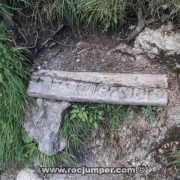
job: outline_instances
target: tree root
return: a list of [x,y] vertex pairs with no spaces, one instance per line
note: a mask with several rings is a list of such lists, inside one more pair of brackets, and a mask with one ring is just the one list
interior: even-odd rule
[[129,42],[133,39],[142,31],[145,26],[145,20],[143,15],[142,8],[139,8],[138,11],[138,25],[135,30],[131,33],[130,34],[128,37],[127,39],[126,37],[127,42]]

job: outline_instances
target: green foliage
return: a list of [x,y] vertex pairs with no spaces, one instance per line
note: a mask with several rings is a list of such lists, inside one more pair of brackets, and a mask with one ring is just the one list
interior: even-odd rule
[[8,10],[13,9],[5,3],[5,2],[4,0],[4,4],[2,0],[0,3],[0,17],[3,18],[7,18],[11,19],[11,15],[12,16],[8,11]]
[[86,123],[90,123],[93,124],[93,125],[97,130],[98,126],[98,122],[96,121],[103,120],[103,117],[102,116],[104,112],[102,111],[97,110],[99,109],[89,109],[89,112],[86,108],[86,105],[83,106],[75,104],[73,106],[72,104],[73,110],[69,113],[71,113],[70,118],[70,120],[76,119],[76,117],[82,120],[82,121]]
[[91,134],[92,131],[96,129],[100,126],[103,126],[106,130],[108,132],[116,130],[126,118],[125,109],[125,107],[118,105],[103,104],[87,103],[84,104],[80,103],[76,103],[71,106],[72,109],[64,122],[62,126],[61,133],[62,137],[64,137],[67,141],[67,145],[64,151],[68,154],[74,155],[73,154],[73,152],[79,150],[82,146],[86,144],[90,138]]
[[22,134],[22,138],[25,144],[27,144],[23,147],[24,155],[30,167],[33,165],[33,154],[37,154],[39,159],[41,163],[44,167],[53,167],[55,164],[57,159],[67,165],[71,166],[76,164],[75,159],[74,152],[77,151],[90,140],[90,136],[92,131],[98,128],[103,125],[107,132],[113,131],[117,129],[125,119],[126,117],[125,111],[125,107],[118,105],[101,104],[89,103],[84,104],[80,103],[76,103],[71,106],[71,110],[66,119],[64,120],[61,131],[61,136],[60,138],[64,137],[67,141],[67,145],[65,149],[61,152],[54,156],[48,156],[38,151],[37,145],[38,144],[30,140],[29,136],[25,133]]
[[[41,16],[51,21],[55,19],[64,18],[68,21],[70,25],[73,30],[84,29],[89,31],[100,27],[103,31],[107,31],[109,28],[114,29],[126,23],[128,19],[138,19],[137,16],[138,8],[141,7],[145,18],[155,19],[156,18],[161,18],[164,14],[168,15],[168,20],[175,20],[179,22],[180,13],[179,0],[118,0],[39,0],[35,1],[29,0],[10,0],[12,7],[16,7],[24,9],[26,8],[33,10],[32,18],[39,10]],[[167,9],[163,8],[167,5]]]
[[154,113],[155,108],[153,106],[153,108],[150,106],[146,107],[148,108],[142,108],[143,111],[142,111],[145,115],[145,117],[148,117],[152,120],[156,119],[155,118],[155,111]]
[[14,162],[22,160],[22,153],[21,149],[23,145],[22,136],[23,131],[22,128],[23,112],[27,107],[30,101],[32,103],[32,99],[26,94],[26,90],[29,76],[29,69],[22,66],[24,60],[27,59],[20,53],[25,49],[19,48],[13,48],[8,46],[7,42],[10,42],[10,38],[8,37],[8,33],[4,25],[0,23],[0,140],[1,138],[0,145],[0,167],[12,166],[16,163]]
[[86,26],[86,28],[95,28],[100,23],[103,29],[103,31],[107,31],[110,27],[114,29],[114,28],[118,27],[117,26],[119,22],[122,26],[124,24],[124,20],[126,12],[124,12],[128,9],[129,5],[126,1],[112,0],[90,0],[92,1],[85,0],[87,1],[82,1],[82,7],[83,11],[81,12],[82,16],[81,19],[85,22]]
[[25,145],[24,146],[22,149],[23,153],[23,156],[25,160],[26,158],[26,163],[29,167],[33,167],[34,159],[35,154],[38,158],[42,166],[47,167],[51,167],[55,166],[55,162],[56,162],[55,160],[56,156],[49,156],[42,153],[38,150],[38,144],[30,139],[28,134],[27,133],[23,133],[22,136],[23,141]]
[[175,151],[174,150],[171,154],[171,157],[174,157],[176,159],[169,164],[174,165],[178,168],[180,168],[180,149]]
[[31,141],[27,134],[25,135],[27,139],[23,142],[26,144],[22,149],[24,153],[23,156],[24,159],[26,159],[26,163],[29,167],[33,167],[34,159],[35,154],[43,167],[51,167],[55,166],[56,160],[55,161],[56,155],[54,156],[49,156],[40,152],[38,149],[38,144],[35,142]]
[[[22,138],[23,140],[25,145],[23,146],[21,150],[22,150],[23,153],[22,158],[29,167],[33,167],[34,159],[33,157],[34,155],[35,154],[40,151],[38,151],[38,147],[37,143],[30,140],[31,141],[27,140],[29,141],[24,140],[22,136]],[[25,136],[27,136],[28,140],[29,139],[31,138],[28,138],[29,136],[26,134]]]
[[25,159],[25,163],[30,167],[33,167],[34,161],[34,156],[37,156],[38,160],[39,160],[41,165],[44,167],[54,167],[56,164],[57,160],[59,160],[65,164],[71,166],[71,165],[75,165],[75,163],[73,159],[75,159],[75,155],[74,157],[73,155],[63,151],[55,155],[51,156],[45,155],[47,154],[41,153],[38,149],[38,144],[30,139],[27,133],[23,133],[22,136],[23,141],[25,145],[24,146],[22,149],[23,155],[23,159]]
[[7,30],[5,25],[3,24],[5,23],[1,23],[0,26],[0,41],[1,43],[0,44],[2,44],[2,42],[6,42],[11,41],[9,35],[8,37],[8,33],[12,32],[9,30],[10,31]]
[[106,128],[106,131],[109,132],[117,130],[120,126],[126,119],[126,112],[127,108],[126,106],[118,105],[111,105],[101,104],[102,108],[103,106],[105,110],[105,114],[104,117],[106,121],[104,124]]
[[31,141],[31,140],[28,134],[24,132],[23,134],[22,132],[22,139],[26,145],[27,142],[28,143],[32,142]]
[[162,73],[166,73],[169,79],[170,77],[170,68],[174,65],[172,64],[166,64],[161,67],[161,71]]

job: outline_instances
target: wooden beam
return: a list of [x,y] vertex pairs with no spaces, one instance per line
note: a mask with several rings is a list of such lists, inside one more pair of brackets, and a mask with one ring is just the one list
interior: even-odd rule
[[55,71],[42,70],[33,73],[29,85],[28,90],[28,94],[34,97],[49,98],[60,100],[71,101],[86,102],[109,103],[115,104],[140,105],[163,106],[167,106],[168,95],[165,89],[168,87],[168,80],[167,75],[143,74],[131,74],[109,73],[83,72],[73,72]]

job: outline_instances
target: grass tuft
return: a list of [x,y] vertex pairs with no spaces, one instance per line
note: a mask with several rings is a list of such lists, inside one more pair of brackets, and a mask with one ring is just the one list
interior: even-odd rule
[[177,150],[172,152],[171,155],[174,159],[175,157],[175,160],[171,162],[170,161],[170,165],[172,165],[176,166],[179,170],[180,166],[180,149]]
[[22,153],[21,149],[23,145],[23,142],[21,137],[23,132],[22,125],[23,116],[23,112],[27,107],[29,102],[32,102],[32,100],[26,93],[27,84],[29,79],[29,69],[22,66],[23,62],[26,58],[20,53],[26,49],[20,48],[13,48],[9,46],[7,42],[10,42],[10,37],[8,37],[8,32],[3,22],[0,26],[0,140],[1,138],[0,145],[0,167],[7,167],[16,163],[14,162],[22,159]]
[[167,20],[175,21],[179,24],[180,10],[179,0],[118,0],[59,0],[43,0],[39,1],[25,0],[10,0],[12,8],[21,8],[21,10],[28,9],[23,13],[29,13],[29,9],[34,13],[31,13],[31,17],[34,17],[37,12],[40,12],[42,19],[46,19],[50,21],[55,20],[64,19],[68,20],[69,24],[73,31],[80,30],[86,30],[91,31],[97,29],[102,29],[102,31],[106,31],[110,29],[116,29],[128,22],[128,20],[132,19],[134,20],[138,20],[137,14],[139,6],[142,8],[145,19],[155,19],[157,18],[162,19],[163,15],[167,16]]

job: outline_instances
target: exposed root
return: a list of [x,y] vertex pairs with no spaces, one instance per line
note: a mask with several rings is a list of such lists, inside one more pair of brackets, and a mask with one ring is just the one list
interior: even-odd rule
[[45,42],[41,43],[41,46],[43,46],[49,42],[51,40],[55,41],[55,42],[57,41],[53,40],[53,38],[64,26],[64,24],[63,24],[59,25],[59,26],[56,31],[52,34],[50,38],[48,38]]
[[142,8],[139,8],[138,11],[138,25],[134,31],[130,34],[128,38],[126,38],[127,42],[129,42],[133,39],[142,31],[145,26],[145,22],[142,10]]

